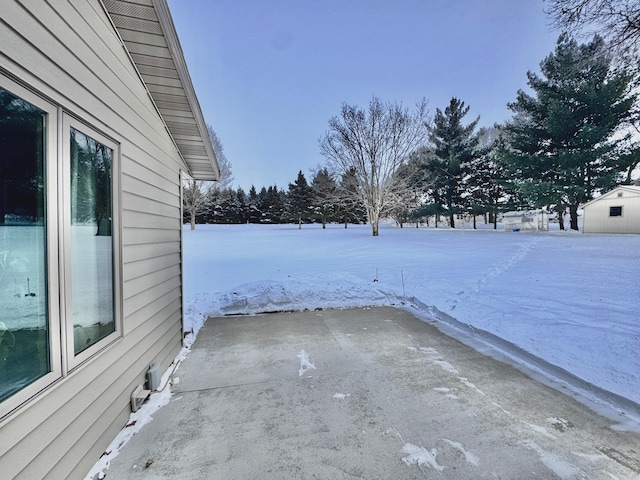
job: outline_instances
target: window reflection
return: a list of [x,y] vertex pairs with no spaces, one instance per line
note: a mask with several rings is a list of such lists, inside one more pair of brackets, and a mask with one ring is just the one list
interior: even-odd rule
[[49,356],[46,275],[46,244],[44,156],[45,124],[45,112],[0,87],[0,401],[4,400],[48,373],[50,369]]
[[115,331],[113,285],[112,193],[112,178],[113,150],[79,131],[72,128],[70,134],[71,150],[71,269],[72,309],[74,333],[74,353],[79,353]]

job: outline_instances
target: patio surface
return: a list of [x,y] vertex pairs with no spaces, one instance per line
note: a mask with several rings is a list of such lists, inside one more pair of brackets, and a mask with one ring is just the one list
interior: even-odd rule
[[611,429],[612,421],[597,415],[571,397],[535,381],[509,365],[480,354],[405,311],[391,308],[373,308],[272,314],[261,316],[210,318],[202,328],[190,354],[177,371],[172,401],[153,415],[154,420],[133,437],[106,471],[107,479],[561,479],[636,479],[640,477],[640,435]]

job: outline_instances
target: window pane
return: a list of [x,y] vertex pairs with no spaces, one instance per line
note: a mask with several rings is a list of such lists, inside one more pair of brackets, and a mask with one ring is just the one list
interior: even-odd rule
[[612,206],[614,207],[610,207],[610,216],[614,217],[617,216],[622,216],[622,206]]
[[44,161],[45,113],[31,104],[0,88],[0,401],[9,397],[50,371],[48,333],[47,296],[45,194]]
[[112,174],[113,150],[75,129],[71,129],[70,137],[71,145],[70,151],[71,191],[71,275],[72,309],[74,332],[74,353],[79,353],[115,331],[113,284],[113,241],[111,229],[112,215]]

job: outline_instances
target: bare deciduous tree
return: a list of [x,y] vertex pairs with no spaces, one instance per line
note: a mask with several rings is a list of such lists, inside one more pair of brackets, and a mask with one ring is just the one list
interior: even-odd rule
[[624,52],[640,49],[640,3],[636,0],[549,0],[550,5],[548,12],[554,20],[556,26],[574,35],[579,34],[582,30],[589,36],[593,36],[593,28],[597,29],[598,34],[607,40],[614,49]]
[[195,230],[196,222],[196,215],[202,211],[209,197],[215,196],[221,191],[231,186],[233,179],[230,162],[226,157],[222,144],[211,125],[207,125],[210,139],[219,166],[220,176],[219,180],[215,182],[203,181],[188,179],[183,183],[183,208],[189,214],[190,220],[191,230]]
[[426,137],[427,108],[425,99],[417,105],[415,111],[411,112],[401,105],[384,103],[375,96],[370,102],[367,110],[346,104],[342,105],[340,117],[334,117],[329,120],[329,129],[319,141],[321,153],[325,156],[336,172],[343,174],[353,171],[357,180],[357,187],[354,191],[366,208],[368,221],[372,228],[372,236],[378,236],[380,220],[397,197],[399,189],[404,189],[405,183],[401,176],[396,175],[397,170],[409,157],[411,153],[424,144]]
[[201,211],[205,204],[206,199],[213,182],[208,182],[191,179],[185,179],[183,186],[183,209],[189,214],[191,230],[195,230],[196,226],[196,215]]

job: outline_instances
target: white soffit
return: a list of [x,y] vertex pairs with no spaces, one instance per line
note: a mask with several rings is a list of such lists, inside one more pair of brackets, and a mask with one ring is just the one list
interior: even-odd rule
[[219,166],[213,150],[205,121],[201,111],[169,10],[166,0],[103,0],[104,5],[120,35],[156,106],[187,165],[193,178],[201,180],[217,180],[219,176]]

